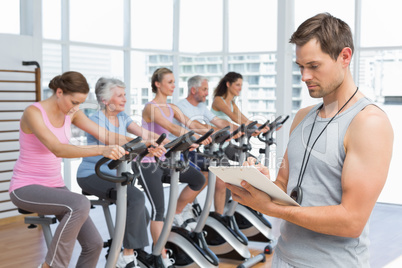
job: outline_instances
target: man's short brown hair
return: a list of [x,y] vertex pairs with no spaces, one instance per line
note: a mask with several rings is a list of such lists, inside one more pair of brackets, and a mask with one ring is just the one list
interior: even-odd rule
[[343,21],[335,17],[328,13],[321,13],[304,21],[292,35],[289,42],[298,46],[303,46],[312,39],[316,39],[319,43],[323,52],[328,54],[336,61],[343,48],[347,47],[351,48],[353,54],[354,49],[353,40],[350,27]]

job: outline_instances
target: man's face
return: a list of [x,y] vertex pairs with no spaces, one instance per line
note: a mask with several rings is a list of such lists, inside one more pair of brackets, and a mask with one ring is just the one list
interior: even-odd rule
[[322,52],[320,44],[314,39],[312,39],[304,45],[296,47],[296,62],[299,66],[302,77],[302,81],[305,82],[308,88],[310,96],[314,98],[321,98],[334,92],[342,83],[344,79],[344,70],[342,67],[341,60],[334,61],[328,54]]
[[197,88],[194,96],[198,103],[199,102],[205,102],[209,92],[208,80],[204,80],[201,84],[197,91]]

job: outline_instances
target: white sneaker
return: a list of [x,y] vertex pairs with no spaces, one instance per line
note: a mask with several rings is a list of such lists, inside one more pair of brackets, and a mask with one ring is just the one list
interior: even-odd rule
[[173,225],[178,227],[182,227],[182,226],[184,222],[182,215],[182,213],[178,214],[175,214],[173,222]]
[[183,224],[185,225],[184,228],[189,229],[186,227],[188,227],[192,230],[194,230],[196,227],[197,223],[196,218],[197,218],[195,213],[194,213],[192,204],[188,203],[184,208],[181,214],[182,214]]
[[123,268],[127,267],[128,264],[132,263],[134,264],[129,267],[138,268],[140,268],[137,261],[137,252],[134,251],[134,255],[123,255],[122,251],[120,254],[117,262],[116,265],[117,268]]
[[164,258],[163,257],[163,261],[165,268],[170,268],[174,267],[175,260],[172,257],[171,259],[172,253],[172,251],[170,250],[166,250],[166,256],[168,257]]

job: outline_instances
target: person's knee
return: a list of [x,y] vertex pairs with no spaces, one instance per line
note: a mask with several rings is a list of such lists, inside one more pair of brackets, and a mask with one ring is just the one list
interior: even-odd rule
[[189,184],[190,188],[194,191],[198,191],[202,189],[206,182],[206,179],[202,173],[198,172],[197,176],[192,180],[192,184]]
[[83,251],[90,253],[94,255],[100,255],[101,251],[103,250],[104,242],[102,238],[99,233],[96,235],[92,235],[90,241],[88,241],[84,244],[81,244]]
[[200,191],[203,187],[205,184],[205,180],[203,180],[201,184],[201,182],[195,183],[191,185],[190,186],[191,190],[196,191]]
[[101,236],[99,235],[96,240],[96,241],[93,242],[92,251],[94,252],[98,252],[100,255],[100,253],[102,250],[104,245],[104,241],[103,241]]
[[77,194],[75,198],[74,196],[74,202],[71,202],[73,203],[68,205],[71,206],[72,211],[81,215],[89,215],[90,210],[91,206],[90,202],[87,197],[83,196],[84,195]]

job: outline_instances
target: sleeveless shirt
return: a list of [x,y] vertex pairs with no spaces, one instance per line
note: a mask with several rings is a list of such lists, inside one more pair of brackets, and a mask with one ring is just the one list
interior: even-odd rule
[[[28,185],[40,185],[50,187],[62,187],[65,185],[61,173],[61,158],[56,157],[34,134],[26,134],[20,128],[19,132],[20,152],[18,159],[15,164],[10,184],[9,192]],[[68,144],[71,134],[71,119],[69,115],[66,115],[63,126],[59,128],[54,127],[50,122],[46,113],[41,104],[37,102],[32,105],[36,107],[41,111],[43,120],[46,126],[58,139],[61,143]]]
[[[228,115],[221,111],[217,111],[212,108],[211,107],[211,112],[215,115],[220,118],[229,121],[227,122],[232,122],[231,118]],[[233,113],[233,104],[231,101],[231,106],[230,108]],[[225,102],[224,98],[221,96],[219,97]]]
[[[160,135],[164,132],[168,138],[169,132],[169,131],[164,128],[160,125],[155,122],[156,121],[146,122],[143,118],[142,121],[142,126],[143,128]],[[167,120],[171,122],[173,121],[174,115],[173,109],[172,109],[170,105],[166,103],[166,104],[169,109],[169,116],[166,115],[158,104],[153,101],[146,103],[145,106],[149,105],[153,105],[157,107],[160,111],[163,117]],[[143,162],[155,162],[156,160],[152,157],[144,157],[142,161]],[[166,158],[163,156],[159,159],[163,160]]]
[[[363,97],[352,106],[343,112],[337,115],[320,137],[313,148],[301,185],[303,192],[302,206],[326,206],[337,205],[341,203],[342,194],[341,175],[346,154],[344,148],[344,136],[353,118],[368,105],[373,104],[368,98]],[[275,250],[279,257],[288,263],[297,267],[369,267],[369,251],[368,222],[359,238],[342,237],[323,234],[312,231],[283,220],[281,228],[281,235]],[[291,133],[288,144],[289,178],[287,189],[288,195],[296,187],[304,152],[311,129],[316,116],[317,109],[322,105],[320,104],[313,108]],[[331,118],[322,118],[318,116],[312,133],[307,154],[316,138]]]

